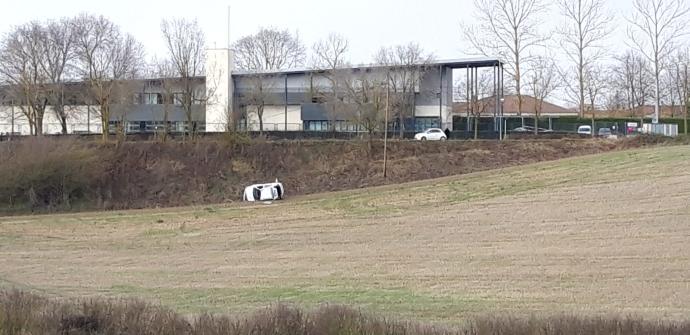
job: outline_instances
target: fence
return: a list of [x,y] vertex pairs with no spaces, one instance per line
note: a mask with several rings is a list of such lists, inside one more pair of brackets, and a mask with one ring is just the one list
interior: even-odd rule
[[676,137],[679,135],[678,129],[678,125],[674,124],[653,124],[645,123],[642,128],[642,133],[646,134],[663,135],[663,136]]

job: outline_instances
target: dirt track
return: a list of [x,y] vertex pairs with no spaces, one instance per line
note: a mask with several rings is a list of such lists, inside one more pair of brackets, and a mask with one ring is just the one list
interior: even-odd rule
[[0,286],[19,286],[66,297],[99,295],[141,297],[169,305],[183,311],[245,311],[279,301],[289,301],[308,305],[331,301],[350,304],[381,312],[427,319],[458,320],[467,314],[502,311],[520,314],[573,312],[585,314],[609,313],[625,315],[631,313],[654,318],[684,318],[690,311],[690,194],[690,147],[678,147],[586,157],[418,183],[330,195],[310,196],[279,204],[9,218],[0,220]]

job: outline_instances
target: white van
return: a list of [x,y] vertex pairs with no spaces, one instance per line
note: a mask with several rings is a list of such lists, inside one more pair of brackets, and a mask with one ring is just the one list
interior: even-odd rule
[[583,125],[578,128],[577,133],[581,135],[592,135],[592,127],[589,125]]

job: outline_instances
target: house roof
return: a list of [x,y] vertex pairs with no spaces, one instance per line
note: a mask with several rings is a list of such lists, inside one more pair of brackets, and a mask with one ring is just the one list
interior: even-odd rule
[[[579,111],[570,109],[545,101],[544,100],[542,107],[541,115],[577,115]],[[517,115],[519,102],[517,95],[508,95],[504,97],[503,105],[504,115]],[[538,103],[536,98],[528,95],[522,95],[522,102],[521,111],[522,115],[534,115]],[[467,104],[464,102],[454,104],[454,114],[462,114],[467,112]],[[489,101],[494,101],[495,97],[488,97]],[[493,102],[489,104],[493,106]]]
[[[601,110],[595,111],[596,117],[626,117],[641,118],[639,117],[652,118],[654,115],[655,107],[651,105],[646,105],[641,108],[637,108],[633,110],[626,109],[606,110]],[[663,118],[679,118],[683,117],[683,107],[678,105],[672,106],[665,105],[660,107],[660,116]],[[588,111],[586,114],[590,114]]]

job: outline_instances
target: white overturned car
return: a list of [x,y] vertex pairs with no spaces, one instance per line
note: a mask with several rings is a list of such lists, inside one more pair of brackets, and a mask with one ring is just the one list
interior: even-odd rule
[[277,179],[275,183],[261,184],[252,185],[245,188],[243,196],[243,200],[248,202],[265,201],[269,201],[282,200],[284,196],[284,188],[282,184]]

